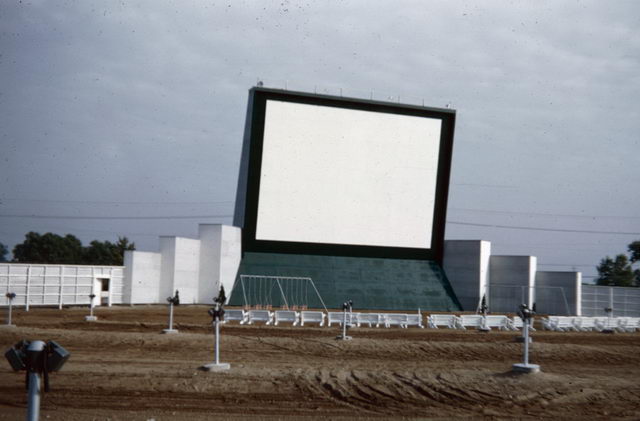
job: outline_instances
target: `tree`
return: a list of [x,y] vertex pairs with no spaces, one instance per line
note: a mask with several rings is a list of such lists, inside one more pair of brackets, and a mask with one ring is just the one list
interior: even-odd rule
[[30,232],[25,235],[25,241],[15,246],[13,250],[14,261],[20,263],[38,263],[61,264],[75,264],[82,263],[83,249],[81,242],[75,236],[68,234],[63,237],[56,234],[48,233],[41,235],[35,232]]
[[632,264],[638,262],[640,262],[640,241],[634,241],[628,245],[628,251],[630,254],[630,260]]
[[614,261],[609,257],[603,258],[597,268],[599,275],[596,281],[597,285],[624,286],[631,286],[640,287],[640,267],[634,269],[634,264],[640,264],[640,241],[634,241],[627,245],[629,256],[622,254],[617,255]]
[[123,265],[124,250],[135,250],[135,244],[130,242],[126,237],[119,237],[115,244],[108,241],[101,242],[96,240],[92,241],[89,246],[83,247],[79,239],[69,234],[63,237],[50,233],[42,235],[30,231],[25,237],[25,241],[15,246],[13,250],[14,261],[20,263],[76,264],[119,266]]
[[9,261],[7,259],[8,250],[7,246],[2,243],[0,243],[0,262],[5,262]]
[[124,252],[128,250],[135,251],[135,243],[130,243],[126,236],[124,237],[118,237],[118,241],[116,244],[116,248],[118,252],[117,257],[118,255],[118,262],[120,262],[115,265],[121,266],[124,262]]
[[125,237],[119,237],[117,242],[115,244],[108,241],[101,242],[96,240],[92,241],[85,251],[83,260],[85,264],[117,266],[123,265],[124,259],[124,252],[127,250],[135,250],[135,243],[129,243],[129,240]]
[[[630,261],[632,265],[635,263],[640,263],[640,241],[634,241],[628,245],[628,251],[630,254]],[[635,286],[640,287],[640,268],[634,270],[635,282]]]
[[597,281],[597,285],[610,286],[619,286],[628,287],[634,285],[635,275],[628,258],[623,254],[618,254],[615,258],[615,260],[607,256],[607,257],[601,260],[600,264],[597,268],[599,275]]
[[83,264],[103,265],[107,266],[112,265],[115,255],[114,245],[108,241],[102,242],[95,240],[90,243],[90,245],[84,249]]

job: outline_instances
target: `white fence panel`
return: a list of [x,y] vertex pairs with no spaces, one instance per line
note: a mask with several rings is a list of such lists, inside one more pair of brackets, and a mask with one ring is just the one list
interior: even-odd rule
[[585,316],[606,316],[605,308],[612,307],[614,317],[640,317],[640,288],[626,287],[615,287],[588,285],[582,285],[582,314]]
[[0,306],[9,305],[5,293],[12,292],[16,294],[13,304],[17,306],[26,306],[37,305],[56,306],[80,304],[89,304],[89,294],[93,293],[99,295],[101,291],[96,289],[96,280],[100,278],[109,278],[109,283],[107,305],[123,303],[124,285],[124,274],[123,267],[97,266],[50,265],[40,264],[12,264],[2,263],[0,267]]

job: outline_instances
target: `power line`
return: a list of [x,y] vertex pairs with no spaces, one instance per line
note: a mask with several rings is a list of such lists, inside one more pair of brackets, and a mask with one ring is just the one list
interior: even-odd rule
[[16,218],[39,219],[54,219],[77,220],[164,220],[169,219],[176,220],[199,219],[222,218],[233,217],[233,215],[206,215],[184,216],[175,215],[171,216],[77,216],[55,215],[29,215],[9,214],[7,215],[0,215],[0,218]]
[[456,186],[473,187],[481,187],[498,188],[502,188],[513,189],[518,188],[518,186],[512,185],[487,184],[471,183],[451,183]]
[[171,202],[163,201],[100,201],[78,200],[59,200],[37,199],[27,199],[5,198],[0,198],[0,204],[3,201],[16,201],[46,203],[63,203],[86,204],[93,204],[140,205],[200,205],[225,204],[229,204],[236,203],[233,201],[198,201],[194,202],[184,201]]
[[[186,216],[182,215],[160,216],[80,216],[58,215],[36,215],[14,214],[0,215],[0,218],[16,218],[39,219],[94,220],[181,220],[196,219],[227,218],[235,216],[230,214],[214,215],[200,215]],[[509,229],[554,232],[580,233],[595,234],[624,235],[633,235],[640,236],[640,232],[600,231],[602,230],[588,230],[549,228],[524,226],[476,223],[457,221],[447,221],[448,224],[457,225]]]
[[522,215],[531,216],[542,216],[565,217],[582,218],[593,219],[597,218],[620,219],[640,219],[640,216],[633,216],[611,215],[590,215],[568,214],[539,213],[533,212],[504,211],[498,210],[490,210],[467,208],[449,208],[450,210],[459,211],[467,211],[487,213],[506,214]]
[[[63,203],[86,204],[103,204],[126,205],[209,205],[232,204],[236,201],[103,201],[81,200],[64,200],[42,199],[0,198],[0,204],[4,201],[16,201],[46,203]],[[466,211],[486,213],[507,214],[535,216],[571,217],[586,218],[590,219],[599,218],[622,219],[640,219],[640,216],[610,215],[594,215],[572,214],[563,214],[532,212],[510,211],[486,209],[466,208],[454,208],[452,207],[448,210],[459,211]],[[494,185],[497,187],[513,187],[511,186],[504,186]],[[475,184],[463,184],[462,185],[477,185]]]
[[579,233],[596,234],[633,235],[640,236],[640,232],[626,232],[610,231],[588,230],[566,229],[523,226],[502,225],[494,224],[485,224],[455,221],[447,221],[448,224],[469,226],[486,227],[492,228],[513,229],[520,230],[539,231],[558,232]]
[[593,267],[597,265],[593,264],[569,264],[549,263],[538,263],[538,265],[543,266],[549,266],[568,267]]
[[[53,231],[70,233],[73,232],[90,232],[95,233],[114,234],[118,236],[124,235],[133,236],[137,236],[158,237],[163,235],[159,233],[153,234],[146,233],[128,232],[123,233],[122,231],[96,230],[90,229],[70,228],[51,227],[44,230],[49,232]],[[10,232],[6,231],[0,231],[0,234],[11,235],[24,234],[24,229],[19,231]]]

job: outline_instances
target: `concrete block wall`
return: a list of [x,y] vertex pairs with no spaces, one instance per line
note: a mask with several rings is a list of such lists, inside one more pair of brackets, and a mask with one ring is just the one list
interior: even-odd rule
[[462,307],[463,311],[476,311],[482,296],[486,293],[489,281],[489,264],[491,253],[491,244],[489,241],[477,240],[447,240],[445,243],[443,264],[443,268],[456,295]]
[[220,284],[224,286],[227,296],[229,298],[236,278],[241,258],[241,228],[216,224],[199,224],[200,251],[199,296],[199,303],[212,303],[213,298],[218,294]]
[[219,272],[221,248],[222,225],[204,224],[199,224],[200,253],[200,268],[198,284],[199,292],[199,301],[202,303],[210,303],[219,290],[216,287],[219,281]]
[[138,251],[125,251],[124,260],[124,277],[125,281],[123,302],[131,304],[139,304],[158,303],[160,299],[159,281],[161,276],[161,253]]
[[173,296],[176,290],[179,290],[181,303],[187,304],[199,302],[198,298],[200,249],[200,240],[181,237],[170,237],[164,236],[160,238],[161,272],[159,294],[159,302],[165,302],[167,297]]
[[221,284],[225,286],[228,297],[236,278],[241,257],[241,230],[236,227],[217,224],[199,224],[199,235],[198,239],[170,236],[161,236],[159,242],[159,252],[125,251],[125,281],[124,302],[133,304],[152,303],[165,303],[167,298],[179,290],[181,303],[188,304],[193,303],[212,304]]
[[473,240],[446,240],[443,267],[454,290],[465,311],[476,311],[483,295],[486,291],[490,312],[515,312],[520,304],[525,303],[530,304],[535,302],[538,313],[558,315],[582,315],[583,291],[581,272],[562,272],[536,271],[537,259],[533,256],[491,256],[491,245],[489,241]]
[[186,304],[193,304],[199,302],[198,295],[200,248],[200,240],[180,237],[175,237],[175,250],[173,267],[174,271],[173,276],[173,290],[179,290],[180,294],[180,302]]
[[537,258],[534,256],[491,256],[489,268],[490,272],[489,299],[489,305],[490,311],[494,313],[515,312],[520,304],[524,303],[530,306],[535,302],[535,276],[537,264]]
[[160,242],[161,270],[158,288],[159,288],[158,292],[159,302],[163,302],[168,297],[173,295],[175,290],[173,285],[175,272],[174,269],[175,259],[176,237],[164,236],[160,238]]
[[536,304],[536,308],[537,312],[545,314],[564,315],[573,315],[582,316],[582,311],[581,299],[582,295],[582,277],[580,272],[537,271],[535,280]]
[[241,260],[241,229],[237,227],[222,225],[220,269],[219,281],[216,287],[216,294],[221,283],[224,287],[228,298],[229,297],[238,273]]

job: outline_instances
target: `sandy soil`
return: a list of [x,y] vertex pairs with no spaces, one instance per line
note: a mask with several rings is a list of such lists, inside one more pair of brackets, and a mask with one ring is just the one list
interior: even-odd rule
[[[14,311],[15,329],[0,327],[0,351],[4,351],[20,339],[54,339],[71,352],[71,358],[62,370],[51,375],[51,392],[44,395],[40,414],[42,420],[127,420],[284,419],[335,420],[359,418],[402,419],[640,419],[640,333],[624,334],[534,332],[531,361],[541,365],[543,372],[535,375],[511,375],[511,364],[521,361],[522,345],[514,342],[516,333],[417,329],[388,329],[360,328],[351,330],[353,341],[335,341],[339,328],[251,326],[227,325],[223,327],[221,360],[232,364],[230,373],[201,372],[198,367],[213,360],[213,336],[206,306],[179,306],[174,317],[179,334],[166,336],[159,332],[166,327],[167,307],[161,306],[98,308],[98,323],[83,322],[87,308],[55,309],[32,308],[30,312]],[[5,360],[0,365],[0,420],[19,420],[25,417],[26,398],[23,373],[14,373]]]

